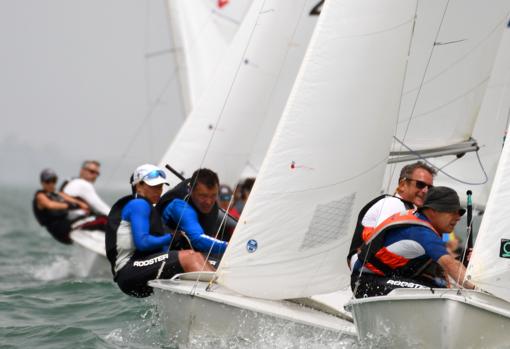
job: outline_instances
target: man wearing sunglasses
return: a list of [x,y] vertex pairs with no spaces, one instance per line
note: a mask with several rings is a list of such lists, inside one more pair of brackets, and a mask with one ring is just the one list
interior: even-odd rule
[[158,211],[154,207],[160,197],[164,184],[168,184],[166,180],[166,174],[159,168],[150,164],[145,164],[140,166],[134,171],[131,183],[134,193],[118,200],[113,206],[108,217],[108,223],[105,241],[107,256],[111,264],[114,280],[122,291],[129,295],[137,297],[148,297],[152,292],[152,288],[146,284],[149,280],[161,278],[169,279],[177,273],[197,271],[213,271],[212,266],[206,262],[202,255],[191,250],[168,250],[174,236],[165,228]]
[[351,257],[357,253],[359,248],[363,242],[362,236],[367,234],[377,226],[393,214],[410,209],[416,209],[423,205],[428,190],[433,187],[433,178],[437,172],[433,168],[422,162],[420,161],[402,167],[400,172],[398,185],[394,195],[382,195],[377,197],[365,205],[359,213],[356,227],[353,236],[347,260],[348,265],[352,269]]
[[391,290],[398,288],[442,288],[449,287],[448,277],[466,288],[474,288],[473,284],[464,280],[466,270],[463,264],[452,256],[447,250],[442,235],[450,233],[466,210],[461,207],[458,195],[453,189],[446,187],[434,187],[428,191],[424,204],[416,211],[410,210],[394,214],[381,223],[369,234],[364,236],[364,242],[359,251],[352,259],[352,270],[351,287],[356,298],[387,295]]
[[84,161],[80,170],[79,178],[74,178],[64,183],[61,189],[66,194],[82,200],[88,204],[93,214],[106,216],[109,212],[110,208],[98,195],[93,185],[100,174],[100,163],[95,160],[88,160]]
[[55,191],[58,178],[56,173],[50,169],[44,169],[40,175],[40,180],[42,188],[35,193],[32,205],[33,212],[39,224],[45,227],[52,236],[58,241],[64,244],[71,244],[72,242],[69,236],[72,221],[70,218],[70,211],[80,209],[88,213],[88,206],[82,202],[64,193],[58,193]]

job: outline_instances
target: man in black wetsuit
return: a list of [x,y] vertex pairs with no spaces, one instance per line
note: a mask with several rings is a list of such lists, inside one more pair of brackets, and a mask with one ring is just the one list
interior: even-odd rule
[[44,169],[40,175],[40,179],[42,188],[35,193],[32,204],[33,212],[40,225],[45,227],[52,236],[58,241],[65,244],[71,244],[72,242],[69,236],[72,221],[67,217],[70,210],[81,209],[86,212],[89,212],[89,207],[83,202],[61,192],[59,193],[55,192],[57,179],[56,173],[50,169]]

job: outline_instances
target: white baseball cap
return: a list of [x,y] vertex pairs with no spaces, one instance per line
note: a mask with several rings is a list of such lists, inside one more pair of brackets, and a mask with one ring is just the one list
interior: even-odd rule
[[145,183],[150,186],[154,186],[162,184],[169,184],[166,180],[166,173],[160,168],[154,165],[150,164],[145,164],[136,168],[133,174],[133,179],[132,184],[133,186],[143,181]]

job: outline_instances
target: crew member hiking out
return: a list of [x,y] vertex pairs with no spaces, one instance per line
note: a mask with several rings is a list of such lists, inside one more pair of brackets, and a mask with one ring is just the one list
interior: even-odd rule
[[[466,270],[463,265],[448,253],[442,238],[442,234],[451,233],[461,216],[465,213],[465,209],[461,208],[458,195],[454,190],[447,187],[434,187],[429,190],[423,205],[418,211],[408,210],[391,216],[374,229],[363,234],[364,242],[358,254],[353,256],[352,263],[353,267],[351,284],[355,298],[385,295],[395,288],[427,288],[431,287],[440,288],[449,287],[449,277],[455,281],[463,282]],[[462,286],[469,288],[474,288],[473,284],[466,281]]]
[[156,207],[162,215],[164,222],[172,229],[183,234],[176,245],[176,249],[191,246],[194,250],[219,256],[223,254],[228,244],[227,241],[235,224],[234,220],[227,217],[228,225],[225,232],[222,223],[225,213],[219,209],[217,202],[219,189],[219,179],[215,172],[205,168],[196,170],[190,179],[184,181],[174,188],[163,195]]
[[178,273],[196,271],[213,271],[214,269],[210,264],[206,262],[202,255],[191,250],[169,251],[169,247],[172,241],[172,234],[165,230],[158,211],[153,206],[159,199],[162,192],[163,184],[167,184],[165,172],[153,165],[147,164],[140,166],[134,171],[132,185],[134,189],[134,194],[123,197],[114,204],[109,214],[106,238],[106,248],[107,256],[111,264],[114,280],[122,291],[129,295],[137,297],[148,297],[152,292],[152,288],[147,285],[148,281],[159,278],[170,278]]
[[55,191],[58,178],[56,173],[50,169],[44,169],[40,175],[40,180],[42,188],[35,193],[32,204],[33,212],[39,224],[45,227],[52,236],[58,241],[64,244],[71,244],[72,242],[69,236],[71,229],[72,220],[69,214],[74,210],[82,210],[87,213],[90,210],[86,204],[64,193],[58,193]]
[[358,219],[347,258],[348,265],[352,269],[351,257],[357,253],[363,242],[362,235],[364,231],[373,229],[393,214],[410,209],[415,209],[422,206],[426,195],[428,191],[433,185],[433,178],[437,172],[434,169],[422,162],[419,161],[405,166],[401,169],[397,188],[394,195],[381,195],[372,200],[363,207],[359,213]]

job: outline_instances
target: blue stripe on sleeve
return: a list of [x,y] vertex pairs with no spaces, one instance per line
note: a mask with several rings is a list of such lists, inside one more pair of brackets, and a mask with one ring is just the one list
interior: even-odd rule
[[149,233],[150,229],[150,222],[151,206],[146,200],[137,198],[130,201],[122,210],[122,219],[131,222],[131,229],[134,243],[137,250],[142,251],[162,250],[166,246],[170,244],[172,236],[171,234],[166,234],[162,236],[154,236]]

